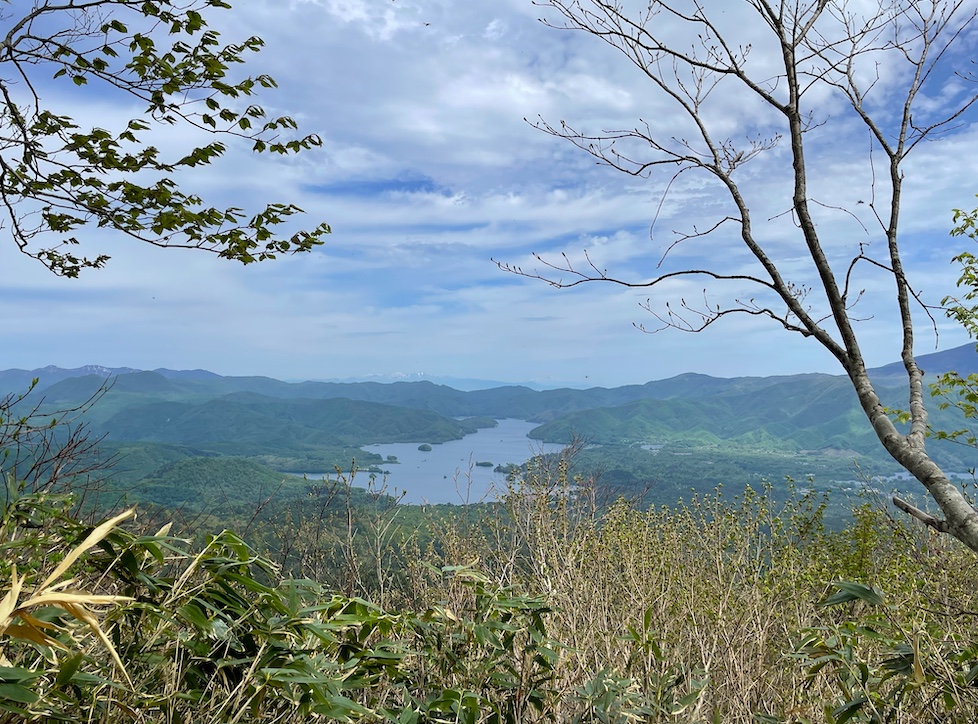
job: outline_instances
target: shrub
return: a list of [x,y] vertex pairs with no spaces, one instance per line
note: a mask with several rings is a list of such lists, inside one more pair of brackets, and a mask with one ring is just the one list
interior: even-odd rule
[[129,511],[91,530],[69,516],[70,497],[34,494],[16,497],[5,507],[2,521],[5,591],[0,610],[5,659],[0,667],[0,708],[6,720],[96,721],[302,721],[317,717],[333,721],[522,721],[552,705],[551,682],[560,647],[548,638],[544,619],[550,611],[541,599],[496,586],[472,570],[454,568],[439,573],[458,605],[441,603],[420,613],[386,611],[367,601],[329,592],[312,580],[278,579],[274,567],[228,530],[208,538],[200,551],[166,534],[142,535],[117,528]]

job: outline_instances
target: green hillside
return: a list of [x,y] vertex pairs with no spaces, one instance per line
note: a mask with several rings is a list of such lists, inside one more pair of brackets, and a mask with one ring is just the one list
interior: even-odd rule
[[[763,478],[776,481],[787,475],[799,478],[811,472],[828,480],[851,480],[854,462],[867,471],[886,473],[893,468],[855,400],[849,381],[843,377],[822,374],[724,379],[695,374],[616,388],[535,390],[518,386],[464,392],[430,382],[370,383],[283,382],[265,377],[224,377],[201,371],[125,371],[106,382],[107,369],[90,367],[72,371],[52,368],[36,371],[42,388],[22,403],[26,414],[39,400],[44,411],[76,408],[103,390],[96,403],[81,416],[95,436],[103,436],[101,457],[117,456],[111,478],[124,490],[146,480],[157,486],[174,482],[168,467],[194,458],[234,457],[271,471],[304,473],[350,469],[351,463],[372,472],[383,472],[387,463],[374,453],[360,449],[367,444],[400,442],[435,443],[459,439],[506,416],[542,423],[530,434],[536,439],[563,444],[576,437],[604,446],[583,451],[580,464],[587,474],[603,472],[608,483],[636,488],[654,484],[663,503],[673,491],[725,482],[738,486]],[[978,455],[969,447],[932,441],[929,447],[939,462],[956,473],[978,466]],[[971,346],[920,359],[932,370],[945,369],[951,361],[967,372],[976,356]],[[931,423],[941,430],[961,427],[952,413],[934,412]],[[29,371],[0,372],[0,384],[22,384]],[[900,408],[902,392],[880,389],[885,404]],[[899,380],[900,367],[889,366],[873,372],[879,379]],[[642,446],[666,447],[660,456]]]
[[274,493],[278,498],[290,498],[305,494],[309,486],[308,482],[296,477],[283,475],[256,463],[238,458],[192,457],[167,464],[158,469],[153,476],[144,479],[130,489],[129,496],[132,501],[151,503],[170,508],[189,508],[202,511],[228,510],[233,513],[256,507]]
[[[185,456],[179,448],[155,448],[160,460],[170,455],[172,460],[156,467],[151,473],[134,477],[119,469],[103,483],[100,493],[105,504],[121,503],[160,506],[171,511],[179,510],[184,520],[194,516],[213,515],[227,523],[247,521],[259,513],[275,516],[292,505],[316,497],[322,506],[324,485],[330,500],[324,501],[337,506],[346,504],[346,487],[335,481],[284,474],[254,461],[235,457]],[[375,502],[375,496],[371,496],[362,488],[351,488],[351,505],[362,506]],[[127,456],[122,456],[122,464],[126,464]]]
[[[189,371],[158,370],[143,373],[126,369],[82,368],[76,370],[46,369],[0,371],[0,392],[23,392],[35,376],[48,404],[81,403],[97,391],[109,375],[111,387],[100,406],[112,408],[112,414],[133,403],[141,396],[174,401],[199,402],[244,392],[285,400],[344,398],[430,411],[450,417],[476,416],[511,417],[545,422],[575,411],[618,406],[643,399],[703,399],[721,396],[754,395],[770,397],[766,390],[794,388],[803,389],[824,384],[846,386],[848,382],[842,375],[804,374],[787,376],[722,378],[690,373],[642,384],[610,388],[535,390],[517,385],[465,392],[427,381],[384,383],[285,382],[261,376],[225,377],[201,370]],[[918,356],[918,362],[931,377],[946,370],[956,370],[964,374],[978,371],[978,355],[971,343],[951,350]],[[900,362],[869,371],[878,384],[900,386],[906,378]]]
[[486,424],[484,420],[473,422],[454,420],[432,412],[346,399],[310,400],[282,400],[245,392],[201,403],[161,402],[127,407],[98,426],[98,430],[106,434],[111,441],[145,441],[191,445],[204,449],[239,455],[270,454],[330,447],[356,446],[392,442],[442,442],[461,438]]
[[596,409],[565,415],[534,429],[530,434],[533,438],[549,442],[566,443],[576,436],[595,443],[619,443],[628,442],[658,444],[681,441],[715,445],[724,442],[750,447],[789,452],[842,446],[868,454],[873,453],[879,445],[865,419],[850,414],[855,408],[855,397],[844,381],[833,378],[819,378],[804,385],[788,382],[772,385],[761,394],[756,392],[711,396],[692,401],[683,399],[643,400],[616,407]]
[[[668,505],[693,490],[704,492],[723,484],[735,490],[766,480],[778,484],[788,476],[800,481],[812,477],[817,487],[824,490],[842,490],[853,481],[893,475],[901,469],[888,457],[859,406],[847,380],[826,376],[809,376],[803,380],[796,378],[772,378],[765,388],[746,390],[728,386],[719,393],[695,399],[642,400],[623,405],[567,414],[533,429],[529,436],[546,442],[567,443],[576,438],[589,443],[577,456],[576,471],[586,476],[597,475],[602,488],[636,495],[649,502]],[[930,440],[928,450],[946,469],[961,476],[978,464],[975,449],[945,441]],[[961,424],[954,412],[933,410],[932,423],[937,429],[953,429]],[[898,390],[879,390],[885,404],[899,408]],[[913,492],[917,483],[883,483]]]

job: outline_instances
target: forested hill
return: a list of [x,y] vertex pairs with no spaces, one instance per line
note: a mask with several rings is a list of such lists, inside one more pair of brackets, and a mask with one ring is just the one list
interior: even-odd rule
[[[463,391],[425,381],[385,383],[285,382],[266,377],[226,377],[202,370],[182,371],[167,370],[137,371],[130,368],[85,367],[72,370],[48,367],[35,370],[9,370],[0,372],[0,393],[19,393],[27,389],[32,378],[39,379],[37,390],[42,391],[47,404],[65,406],[79,403],[97,392],[110,378],[113,387],[95,413],[102,421],[124,408],[151,400],[198,404],[237,393],[253,393],[271,398],[319,400],[343,398],[429,411],[450,417],[480,416],[520,418],[544,423],[567,414],[598,408],[611,408],[643,400],[697,400],[722,397],[734,405],[755,396],[768,401],[776,395],[788,401],[814,387],[848,383],[843,377],[822,374],[764,377],[718,378],[692,373],[638,385],[608,388],[536,390],[516,385],[483,390]],[[971,344],[919,358],[919,363],[929,374],[953,370],[966,374],[978,371],[978,355]],[[872,371],[876,380],[884,386],[899,384],[903,373],[899,362]]]
[[[495,424],[494,418],[516,418],[538,422],[530,437],[560,444],[579,437],[593,444],[578,459],[616,485],[640,489],[653,479],[664,496],[694,484],[708,485],[815,474],[826,480],[851,479],[853,461],[868,471],[895,472],[858,406],[847,378],[823,374],[770,377],[717,378],[695,374],[616,388],[534,390],[518,385],[466,392],[428,382],[365,383],[285,382],[265,377],[225,377],[204,371],[136,370],[90,367],[73,370],[48,369],[0,371],[0,390],[17,396],[37,377],[40,382],[23,405],[28,409],[39,403],[45,412],[86,408],[84,417],[106,456],[118,455],[112,478],[123,488],[141,482],[144,498],[160,502],[173,472],[217,465],[210,458],[240,458],[274,471],[312,472],[348,468],[352,461],[377,473],[396,463],[362,448],[373,443],[404,442],[438,444]],[[978,370],[978,355],[971,346],[920,358],[920,364],[932,374],[953,368],[966,374]],[[936,442],[930,449],[950,470],[961,471],[978,465],[971,447]],[[905,392],[884,385],[899,382],[903,368],[888,366],[874,371],[884,403],[896,409],[905,405]],[[957,429],[961,421],[936,412],[931,417],[936,428]],[[228,468],[228,475],[249,477],[241,466]]]
[[[472,423],[460,424],[453,417],[517,418],[542,423],[532,437],[561,443],[578,434],[595,442],[649,441],[732,442],[791,450],[831,448],[875,452],[878,444],[858,410],[847,378],[823,374],[764,377],[718,378],[695,374],[615,388],[535,390],[517,385],[465,392],[426,381],[385,383],[284,382],[266,377],[225,377],[205,371],[141,370],[86,367],[70,370],[48,368],[0,372],[0,392],[22,393],[36,376],[39,382],[31,400],[42,398],[46,409],[71,409],[104,391],[87,416],[93,427],[113,440],[218,446],[220,450],[253,451],[254,446],[292,449],[324,446],[345,447],[392,441],[439,441],[457,438],[475,429]],[[918,358],[922,367],[933,373],[954,369],[966,374],[978,370],[978,354],[968,346]],[[899,383],[903,365],[889,365],[873,372],[880,384]],[[904,393],[880,387],[885,404],[901,407]]]
[[[199,404],[208,401],[246,393],[284,400],[321,400],[342,398],[428,411],[450,417],[481,416],[517,418],[544,422],[565,414],[600,407],[612,407],[644,399],[694,399],[735,392],[757,392],[777,382],[795,383],[804,386],[819,378],[838,379],[828,375],[802,375],[787,377],[721,379],[695,374],[685,374],[670,379],[615,388],[565,389],[538,391],[519,385],[466,392],[425,381],[385,383],[370,382],[356,383],[305,382],[289,383],[263,377],[240,377],[182,378],[161,372],[127,372],[113,376],[92,374],[66,378],[46,385],[43,371],[38,371],[38,390],[49,405],[71,406],[93,397],[106,383],[112,387],[94,411],[100,420],[125,407],[151,400]],[[0,392],[16,393],[24,390],[24,372],[0,372]]]
[[157,402],[126,407],[98,425],[99,430],[109,433],[113,441],[143,441],[203,446],[221,445],[225,450],[246,454],[273,449],[290,449],[329,446],[359,446],[366,442],[377,443],[424,441],[440,442],[460,438],[494,422],[490,419],[455,420],[433,412],[342,398],[323,400],[283,400],[251,393],[237,393],[199,403],[181,402]]
[[696,398],[646,399],[611,408],[600,408],[568,414],[540,426],[532,432],[532,437],[550,442],[565,442],[575,435],[594,443],[609,444],[632,441],[680,442],[715,445],[725,442],[744,446],[793,451],[820,449],[849,450],[872,455],[879,447],[878,441],[856,405],[855,397],[847,380],[826,376],[814,376],[803,380],[781,378],[758,390],[728,389],[721,393]]

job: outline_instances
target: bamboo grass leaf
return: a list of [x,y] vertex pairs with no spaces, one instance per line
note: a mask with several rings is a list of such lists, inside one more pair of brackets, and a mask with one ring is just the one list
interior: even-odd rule
[[102,540],[120,523],[135,515],[135,508],[131,508],[105,521],[98,526],[87,536],[85,540],[68,554],[51,573],[39,587],[42,590],[47,588],[75,563],[83,554]]

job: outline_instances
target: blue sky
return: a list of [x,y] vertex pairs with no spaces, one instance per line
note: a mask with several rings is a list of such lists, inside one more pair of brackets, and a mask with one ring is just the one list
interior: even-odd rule
[[[580,129],[632,128],[642,118],[667,134],[684,132],[674,113],[626,60],[591,36],[549,28],[537,19],[547,11],[526,0],[240,0],[232,12],[213,16],[227,40],[257,33],[267,44],[247,70],[273,74],[280,89],[259,99],[270,113],[295,116],[303,131],[321,134],[325,147],[293,158],[253,157],[246,144],[231,147],[226,158],[181,180],[213,202],[254,208],[262,201],[295,202],[307,211],[308,227],[327,220],[335,233],[314,253],[245,267],[195,252],[146,248],[93,231],[92,244],[113,255],[108,267],[73,280],[57,279],[8,245],[0,246],[0,309],[5,333],[0,368],[85,365],[208,369],[223,374],[261,374],[284,379],[339,379],[418,374],[546,384],[603,385],[638,383],[691,371],[723,376],[842,371],[818,345],[758,318],[730,317],[697,336],[674,331],[645,335],[634,326],[656,322],[641,306],[650,294],[603,284],[561,290],[501,271],[492,260],[539,269],[532,255],[580,260],[584,249],[600,267],[638,281],[649,276],[678,231],[710,225],[730,209],[716,185],[687,174],[675,183],[659,208],[669,174],[638,180],[597,164],[589,155],[532,127],[524,118],[567,122]],[[952,291],[957,272],[949,259],[970,242],[948,237],[952,208],[977,206],[978,129],[972,112],[949,132],[921,145],[907,163],[903,245],[910,277],[930,304]],[[867,206],[872,194],[868,135],[830,92],[812,96],[821,126],[811,134],[811,197],[821,204],[818,221],[829,253],[843,267],[864,242],[877,251],[883,242]],[[793,280],[809,281],[785,207],[786,161],[784,144],[742,167],[758,231]],[[860,331],[869,363],[882,365],[899,357],[892,288],[885,276],[861,267]],[[52,105],[60,103],[84,122],[112,127],[130,117],[134,109],[108,94],[56,85],[42,88]],[[709,265],[727,270],[752,268],[730,227],[674,252],[662,268]],[[756,127],[771,130],[772,119],[747,102],[736,86],[722,83],[711,99],[711,119],[738,144]],[[722,2],[733,28],[756,46],[752,60],[761,69],[772,59],[746,3]],[[964,344],[965,334],[940,318],[938,340],[919,311],[918,353]],[[935,82],[924,104],[938,110],[973,88],[945,71]],[[901,83],[900,68],[884,66],[872,99],[884,107]],[[665,289],[651,304],[701,297],[704,283],[694,279]],[[968,71],[976,48],[969,32],[952,60]],[[750,291],[711,289],[711,301],[725,303]],[[175,147],[187,139],[168,129],[158,143]]]

